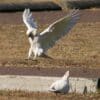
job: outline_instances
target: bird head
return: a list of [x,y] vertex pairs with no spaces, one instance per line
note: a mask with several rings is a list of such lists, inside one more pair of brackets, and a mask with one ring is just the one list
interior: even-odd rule
[[69,70],[66,72],[65,72],[64,76],[61,78],[64,80],[68,80],[69,76]]

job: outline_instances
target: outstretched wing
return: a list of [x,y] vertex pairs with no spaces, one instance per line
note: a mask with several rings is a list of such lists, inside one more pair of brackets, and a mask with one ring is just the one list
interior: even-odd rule
[[47,28],[42,32],[40,34],[40,43],[43,49],[46,50],[47,50],[51,47],[56,43],[56,41],[69,32],[69,31],[75,24],[77,20],[78,18],[79,20],[79,12],[78,14],[79,10],[72,10],[74,11],[68,12],[70,13],[66,16],[60,19],[53,23]]
[[32,30],[37,29],[37,24],[34,19],[33,20],[32,13],[31,14],[30,9],[25,9],[23,13],[23,22],[24,22],[28,29],[28,30]]

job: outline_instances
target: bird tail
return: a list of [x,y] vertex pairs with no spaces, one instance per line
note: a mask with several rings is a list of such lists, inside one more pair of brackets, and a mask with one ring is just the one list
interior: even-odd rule
[[43,49],[41,48],[39,48],[38,52],[38,56],[41,56],[43,52]]
[[56,91],[54,87],[50,87],[49,90],[51,92],[55,92]]

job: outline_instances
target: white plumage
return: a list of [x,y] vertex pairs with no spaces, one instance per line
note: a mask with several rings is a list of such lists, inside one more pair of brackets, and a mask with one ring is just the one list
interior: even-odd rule
[[57,93],[68,93],[69,89],[69,71],[67,71],[61,79],[54,82],[50,87],[49,91]]
[[32,53],[34,54],[34,58],[35,60],[37,56],[40,56],[45,52],[52,46],[56,43],[56,41],[66,34],[73,26],[76,22],[79,17],[78,10],[74,10],[70,12],[68,13],[70,14],[66,14],[68,15],[56,21],[47,27],[43,32],[37,33],[37,24],[32,16],[32,12],[31,14],[30,9],[25,9],[23,13],[23,21],[27,27],[28,29],[26,33],[27,33],[30,44],[31,45],[29,51],[28,55],[28,59],[30,59],[32,55]]

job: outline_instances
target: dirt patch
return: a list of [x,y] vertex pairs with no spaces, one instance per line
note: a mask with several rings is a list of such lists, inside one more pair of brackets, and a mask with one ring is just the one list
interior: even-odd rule
[[[45,27],[43,26],[51,23],[65,15],[66,15],[66,12],[58,11],[46,11],[42,12],[33,12],[33,15],[37,22],[39,26],[42,26]],[[14,12],[10,13],[0,13],[0,24],[3,25],[7,24],[10,25],[20,25],[18,24],[24,25],[22,19],[22,13],[24,12]]]
[[81,12],[82,15],[80,21],[81,22],[91,23],[92,21],[92,23],[95,22],[100,22],[100,9],[92,9],[90,10],[82,10],[82,14]]
[[51,68],[42,68],[38,66],[39,67],[28,67],[30,68],[26,67],[17,67],[11,66],[13,67],[0,67],[0,75],[25,75],[32,76],[30,75],[39,76],[51,76],[49,77],[55,76],[53,77],[57,76],[55,77],[60,77],[64,75],[64,74],[68,69],[70,72],[70,77],[78,77],[93,78],[99,78],[100,76],[100,69],[92,69],[81,67],[75,67],[61,68],[52,68],[52,65]]

